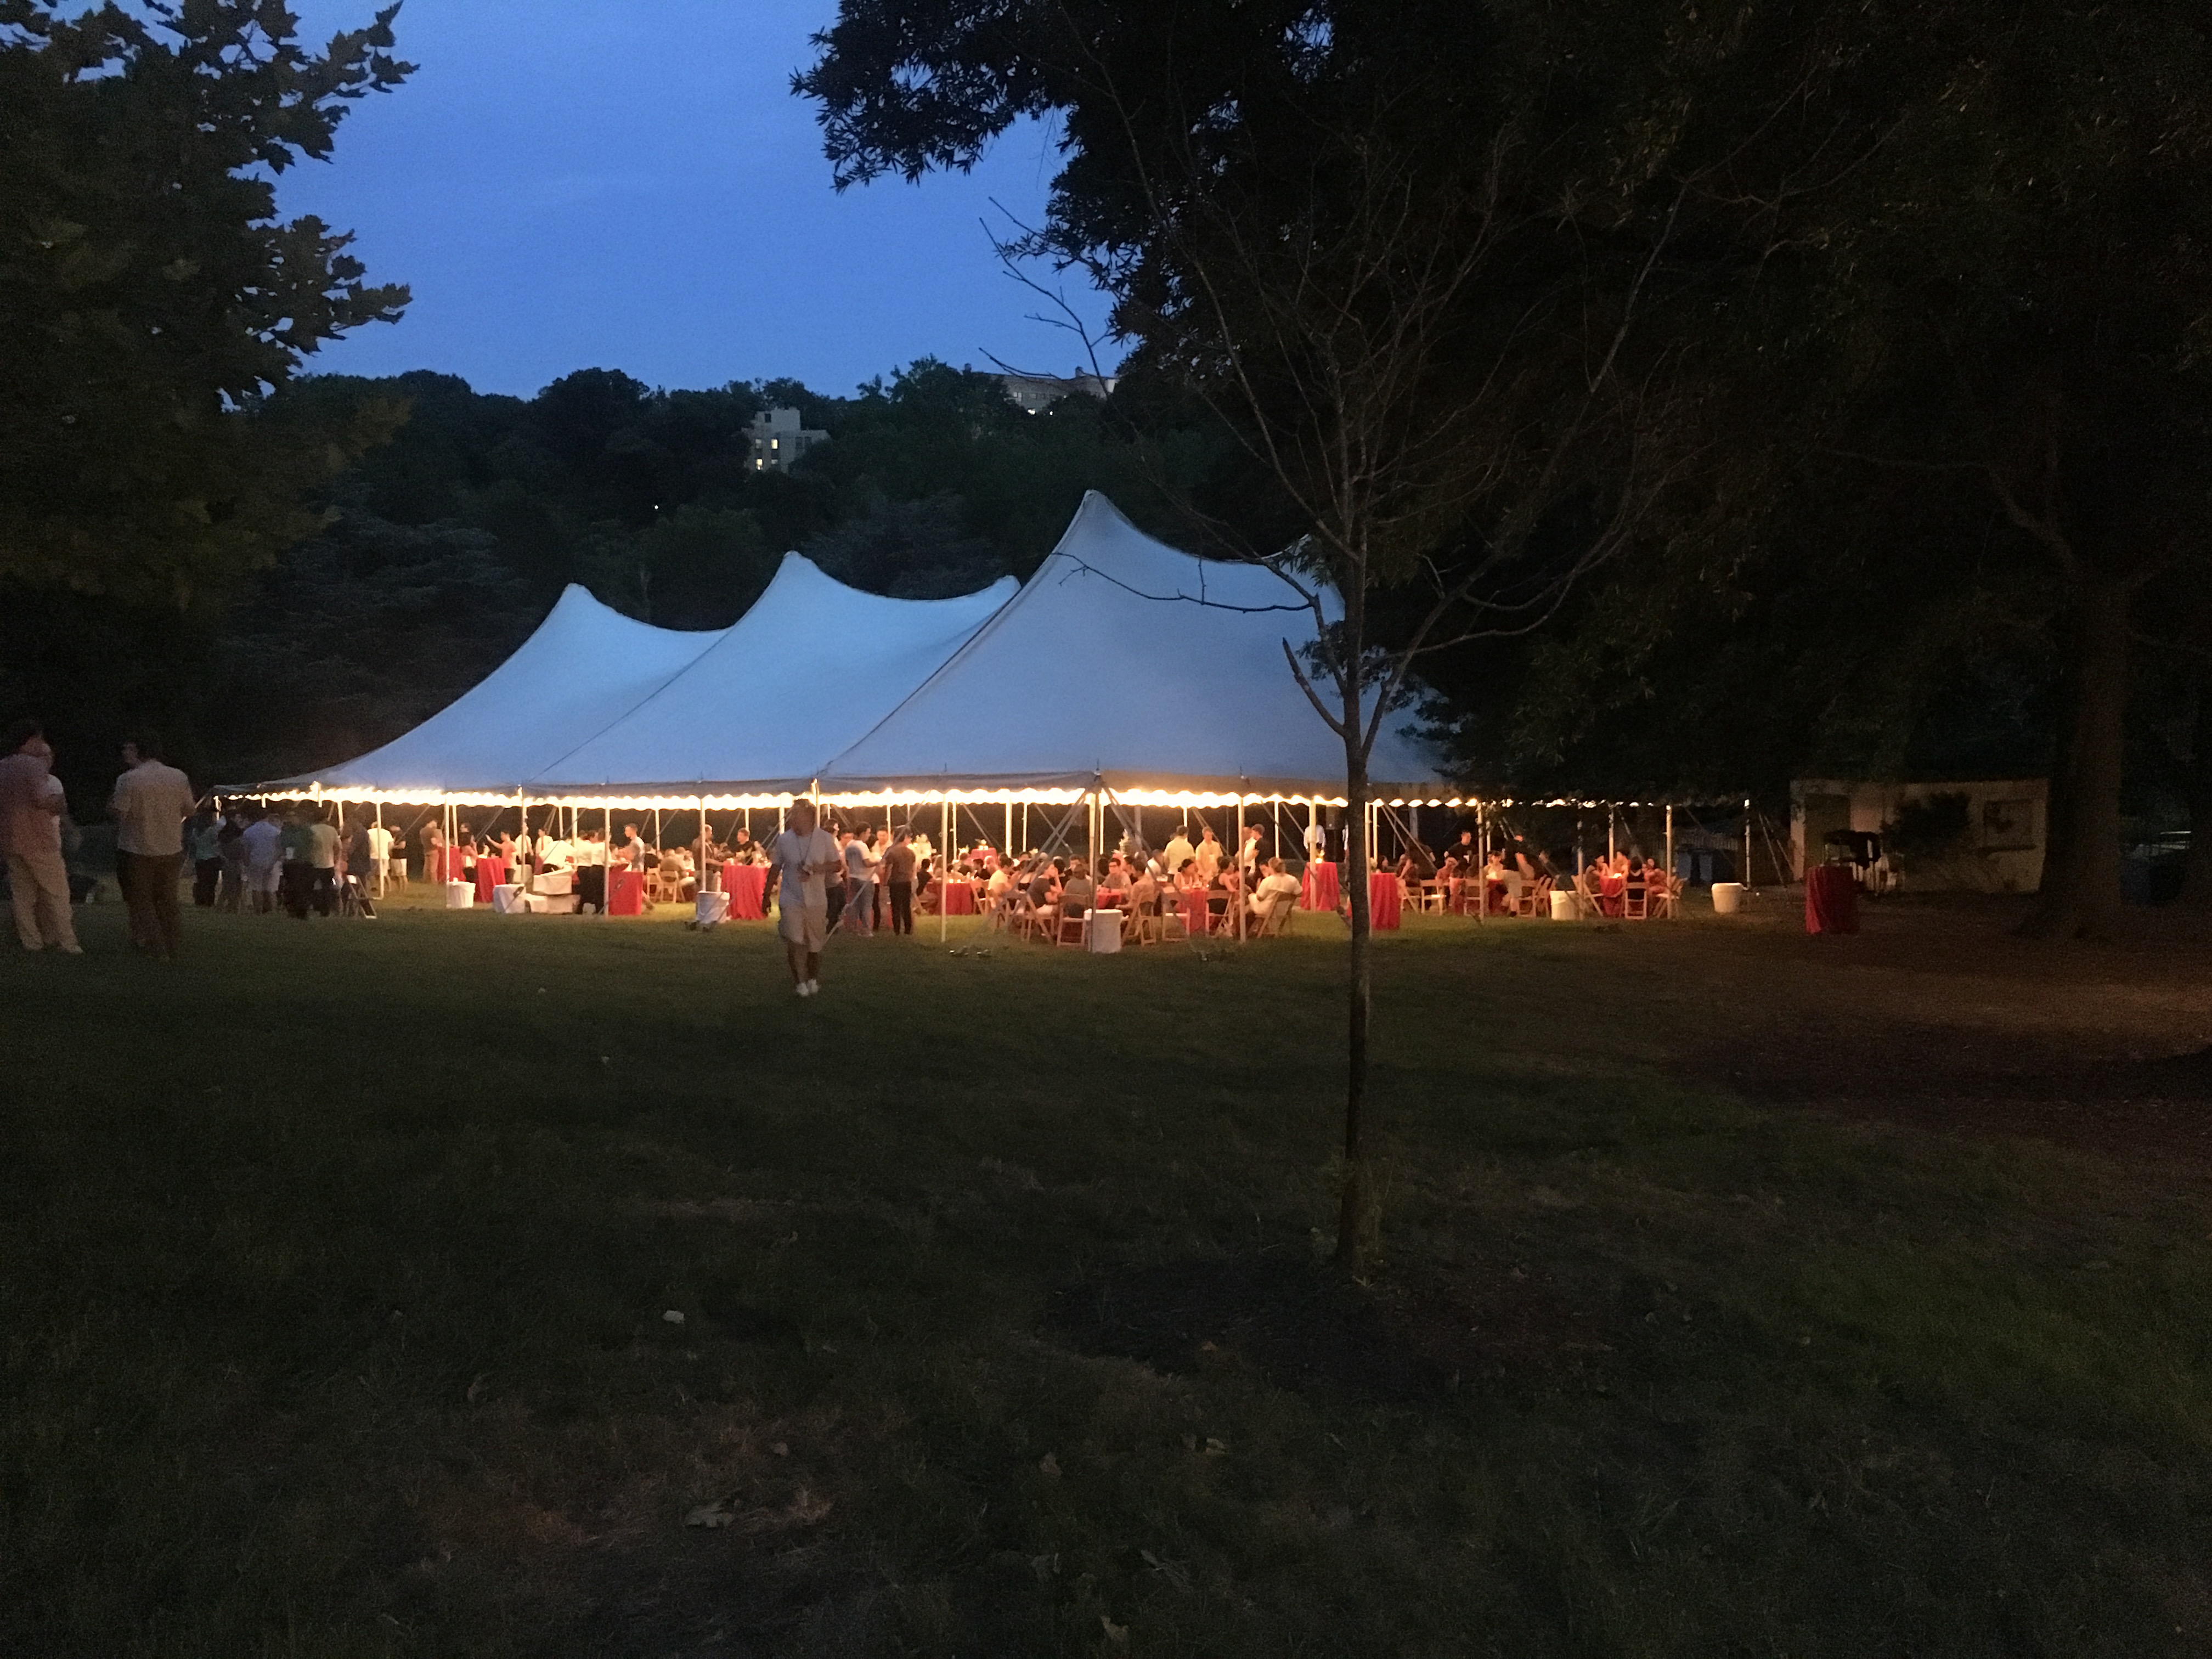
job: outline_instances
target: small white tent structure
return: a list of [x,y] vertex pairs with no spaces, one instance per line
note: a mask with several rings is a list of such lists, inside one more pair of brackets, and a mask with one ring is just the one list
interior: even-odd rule
[[599,798],[612,793],[686,802],[703,797],[718,805],[808,789],[823,761],[862,736],[933,672],[1016,592],[1011,576],[975,593],[942,600],[905,600],[867,593],[837,582],[798,553],[787,553],[771,584],[742,618],[623,715],[530,777],[526,787],[539,799]]

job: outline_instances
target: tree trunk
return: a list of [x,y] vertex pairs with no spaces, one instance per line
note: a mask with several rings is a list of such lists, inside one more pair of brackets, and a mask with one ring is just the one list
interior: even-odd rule
[[2031,937],[2059,939],[2109,933],[2120,915],[2120,808],[2129,660],[2128,630],[2132,586],[2120,581],[2086,575],[2081,580],[2066,636],[2067,660],[2060,743],[2051,781],[2045,862],[2038,905],[2021,931]]
[[1368,1046],[1371,1004],[1370,921],[1365,817],[1367,793],[1366,757],[1357,735],[1360,729],[1355,705],[1346,738],[1346,823],[1345,878],[1350,921],[1348,1039],[1343,1172],[1334,1259],[1339,1265],[1356,1272],[1370,1224],[1370,1188],[1364,1133],[1369,1068]]
[[2212,908],[2212,675],[2199,672],[2197,683],[2197,708],[2193,728],[2188,802],[2190,812],[2190,840],[2184,872],[2181,902],[2194,908]]

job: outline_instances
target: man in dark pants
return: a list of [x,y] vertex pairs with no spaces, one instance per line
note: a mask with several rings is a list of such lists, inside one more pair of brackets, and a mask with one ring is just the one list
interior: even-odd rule
[[892,933],[911,935],[913,932],[914,880],[917,860],[907,830],[902,828],[896,832],[884,860]]
[[178,888],[184,854],[184,823],[195,808],[195,795],[184,773],[162,763],[158,740],[148,733],[122,746],[126,770],[118,780],[109,809],[118,822],[116,863],[118,883],[126,903],[132,943],[143,952],[168,959],[176,957],[182,939]]
[[[848,892],[843,873],[844,866],[842,858],[825,885],[828,933],[836,933],[842,919]],[[827,826],[827,832],[842,847],[845,832],[843,823],[833,818]]]

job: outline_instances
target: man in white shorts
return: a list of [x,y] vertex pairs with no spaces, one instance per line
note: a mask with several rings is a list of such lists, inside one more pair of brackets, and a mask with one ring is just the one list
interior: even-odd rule
[[769,846],[769,864],[778,878],[779,932],[785,943],[790,969],[798,995],[807,998],[817,994],[820,959],[827,932],[827,896],[824,878],[842,868],[836,840],[819,828],[816,807],[809,799],[795,799],[783,829]]

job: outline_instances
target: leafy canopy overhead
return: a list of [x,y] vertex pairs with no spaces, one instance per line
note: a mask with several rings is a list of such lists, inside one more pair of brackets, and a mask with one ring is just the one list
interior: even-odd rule
[[46,0],[0,0],[0,576],[179,602],[266,562],[317,522],[300,504],[304,493],[392,428],[399,410],[370,407],[313,422],[256,418],[264,401],[321,343],[366,322],[396,319],[409,296],[404,287],[371,285],[343,234],[313,217],[279,218],[272,178],[302,159],[326,160],[349,100],[396,87],[411,69],[392,56],[394,4],[313,52],[293,39],[297,20],[276,0],[194,0],[78,10]]

